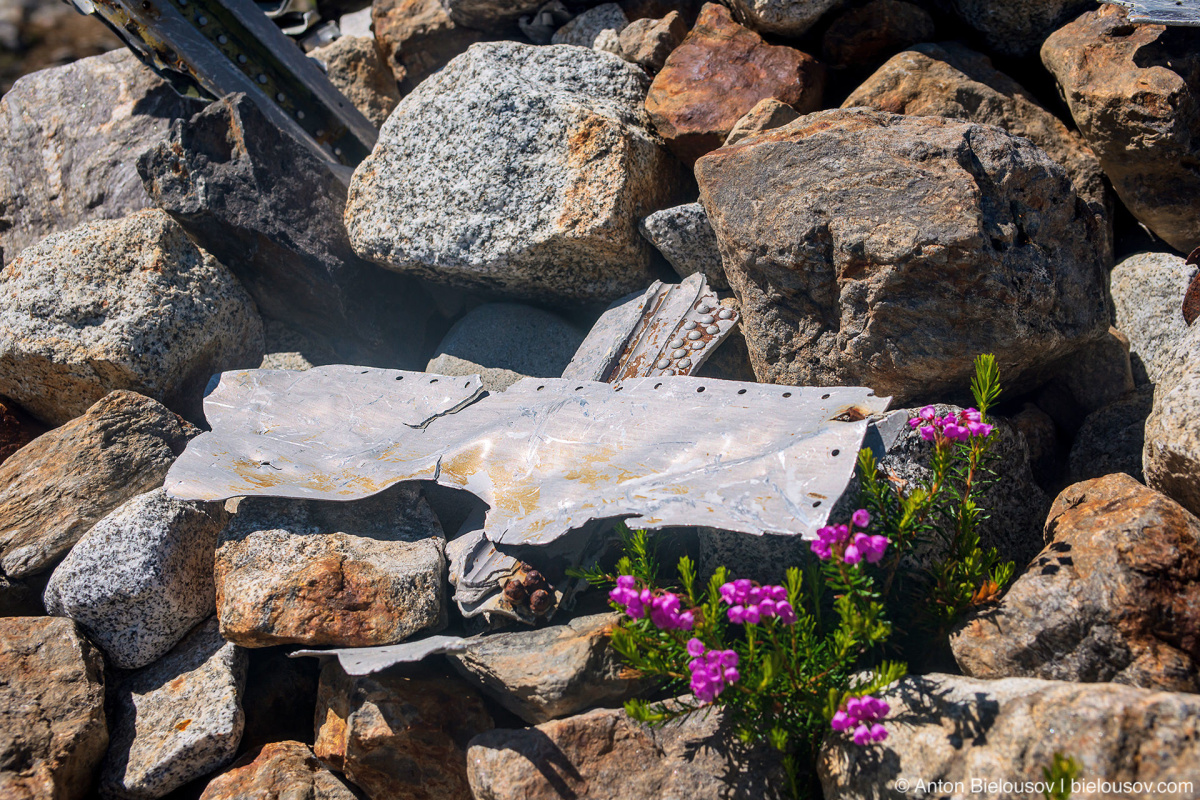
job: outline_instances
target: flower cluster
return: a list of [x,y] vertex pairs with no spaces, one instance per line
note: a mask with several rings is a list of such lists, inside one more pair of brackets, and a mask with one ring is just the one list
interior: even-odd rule
[[732,650],[714,650],[706,652],[706,648],[703,642],[696,638],[691,638],[687,644],[687,652],[692,658],[687,667],[691,673],[690,687],[695,697],[703,703],[711,703],[723,692],[726,686],[737,682],[740,677],[737,667],[739,660],[738,654]]
[[973,437],[987,437],[993,430],[993,426],[982,422],[982,414],[972,407],[961,411],[958,415],[948,414],[943,417],[938,416],[933,406],[926,406],[919,411],[918,416],[909,420],[910,427],[916,428],[924,441],[944,440],[966,442]]
[[817,532],[818,539],[811,543],[811,549],[822,561],[835,557],[851,565],[856,564],[864,559],[869,563],[876,563],[881,560],[889,542],[886,536],[854,532],[852,527],[865,528],[870,525],[871,517],[867,509],[858,509],[851,517],[852,526],[843,525],[821,527]]
[[731,606],[727,611],[729,621],[735,624],[752,623],[756,624],[767,619],[777,617],[785,624],[793,624],[796,620],[795,611],[787,599],[787,589],[781,585],[767,586],[759,586],[750,580],[741,579],[723,584],[720,588],[720,593],[725,602]]
[[694,611],[681,611],[680,596],[669,592],[655,594],[646,588],[638,590],[635,577],[628,575],[624,575],[617,578],[617,586],[608,595],[614,603],[624,606],[627,614],[632,618],[639,619],[647,615],[656,627],[666,630],[691,630],[694,624]]
[[846,703],[845,708],[836,712],[830,722],[832,728],[837,731],[853,730],[852,738],[856,745],[863,745],[884,741],[888,735],[886,730],[879,722],[890,710],[889,704],[882,700],[868,695],[850,698]]

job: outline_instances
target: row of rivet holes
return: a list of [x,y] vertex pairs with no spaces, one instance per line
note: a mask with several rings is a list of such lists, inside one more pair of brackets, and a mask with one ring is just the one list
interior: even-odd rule
[[[209,21],[206,16],[200,15],[196,20],[197,25],[202,28],[208,25]],[[217,43],[221,45],[228,45],[228,37],[220,33],[216,38]],[[256,78],[258,84],[267,84],[268,76],[264,73],[259,73]],[[244,67],[248,62],[246,54],[237,54],[237,62]],[[275,96],[276,101],[281,104],[288,98],[280,91]],[[299,122],[305,118],[304,111],[297,109],[294,115]],[[314,133],[314,138],[320,139],[325,134],[325,130],[319,130]],[[180,6],[184,7],[188,5],[189,0],[177,0]],[[334,154],[340,157],[342,153],[341,148],[334,148]]]

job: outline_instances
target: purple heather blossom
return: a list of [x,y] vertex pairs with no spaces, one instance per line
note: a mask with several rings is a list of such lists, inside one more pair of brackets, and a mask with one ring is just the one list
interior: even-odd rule
[[879,722],[890,710],[889,704],[882,700],[868,695],[860,697],[853,697],[847,700],[844,708],[836,712],[830,721],[831,729],[842,732],[853,729],[852,740],[859,746],[884,741],[887,737],[887,731]]

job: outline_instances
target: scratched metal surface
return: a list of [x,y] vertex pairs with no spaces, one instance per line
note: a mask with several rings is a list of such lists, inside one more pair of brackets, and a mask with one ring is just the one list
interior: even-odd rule
[[1200,26],[1200,0],[1102,0],[1102,2],[1123,6],[1129,9],[1129,18],[1131,22],[1183,26]]
[[[863,417],[884,411],[888,402],[864,388],[799,388],[674,376],[636,379],[615,384],[532,378],[470,404],[478,384],[466,379],[391,371],[332,365],[302,374],[260,370],[226,373],[204,404],[213,430],[194,439],[169,472],[165,486],[176,498],[214,500],[249,495],[345,500],[368,497],[400,481],[425,479],[473,492],[490,506],[483,529],[496,544],[545,544],[596,519],[628,519],[631,525],[649,528],[701,525],[739,532],[815,535],[849,480],[867,424]],[[433,407],[443,412],[431,417],[425,390],[456,381]]]
[[431,655],[464,652],[472,640],[450,635],[434,635],[423,639],[391,645],[363,648],[347,648],[323,650],[302,649],[289,653],[290,657],[314,656],[319,657],[336,657],[347,674],[355,676],[365,675],[380,671],[399,663],[416,663]]

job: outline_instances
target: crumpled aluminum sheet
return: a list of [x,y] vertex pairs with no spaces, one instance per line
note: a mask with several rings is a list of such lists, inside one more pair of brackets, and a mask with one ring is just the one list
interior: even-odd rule
[[[219,500],[248,495],[347,500],[370,496],[400,481],[426,479],[474,493],[490,506],[483,529],[495,544],[541,545],[599,519],[627,519],[632,526],[650,528],[701,525],[751,534],[772,533],[814,536],[850,479],[869,416],[884,412],[888,401],[865,388],[799,388],[678,376],[637,379],[616,384],[531,378],[470,404],[479,380],[330,365],[303,373],[262,370],[225,373],[204,404],[213,430],[192,440],[166,476],[167,492],[180,499]],[[442,393],[431,404],[426,391],[436,385]]]
[[1128,8],[1130,22],[1141,24],[1157,24],[1183,26],[1200,26],[1200,0],[1100,0],[1105,3],[1119,5]]
[[336,657],[347,675],[358,676],[375,673],[399,663],[416,663],[431,655],[464,652],[472,640],[451,635],[435,635],[418,640],[389,645],[373,647],[330,649],[324,650],[303,649],[290,652],[289,657],[313,656],[318,657]]

